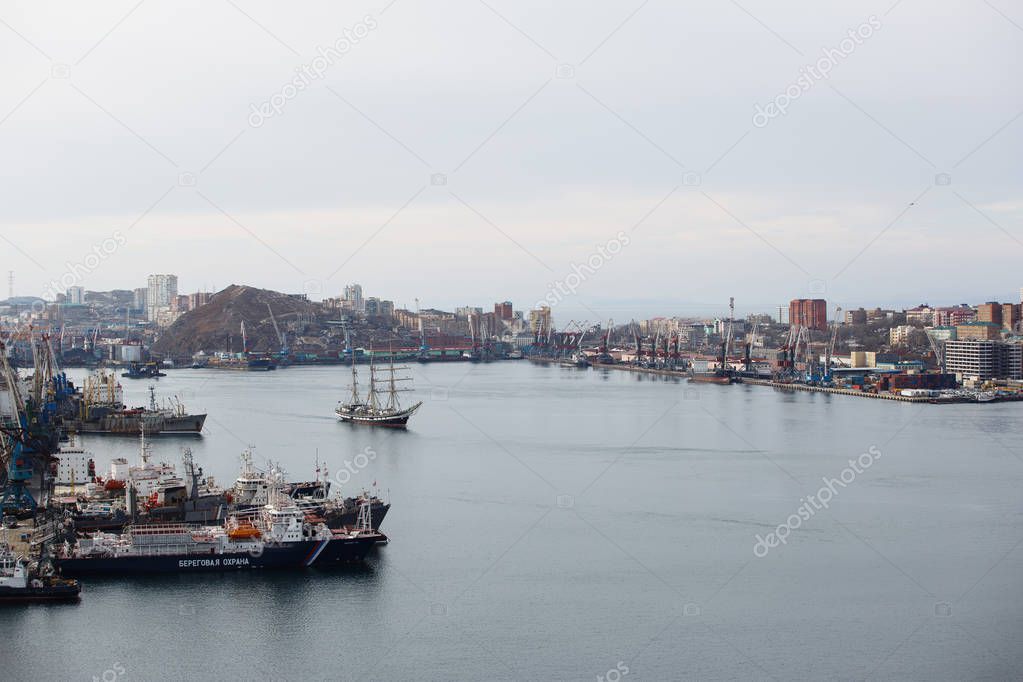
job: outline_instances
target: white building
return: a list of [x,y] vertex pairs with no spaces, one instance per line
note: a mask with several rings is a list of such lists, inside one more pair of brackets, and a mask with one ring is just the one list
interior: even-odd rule
[[169,274],[155,274],[149,276],[147,282],[146,310],[147,320],[155,321],[160,311],[169,310],[173,301],[176,301],[178,294],[178,276]]
[[901,325],[893,327],[889,330],[889,343],[893,346],[909,344],[908,343],[910,335],[915,328],[913,325]]
[[70,305],[82,305],[84,302],[84,297],[85,291],[83,286],[70,286],[66,292],[66,303]]
[[352,283],[346,286],[344,290],[344,299],[350,303],[351,309],[357,312],[365,312],[365,303],[363,297],[363,291],[361,285]]
[[1009,343],[991,340],[956,340],[944,342],[946,371],[968,377],[976,377],[980,379],[1023,379],[1023,343]]

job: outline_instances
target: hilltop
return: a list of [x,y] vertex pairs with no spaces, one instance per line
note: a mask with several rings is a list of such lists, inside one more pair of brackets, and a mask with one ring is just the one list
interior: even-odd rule
[[281,344],[273,327],[268,307],[272,310],[279,327],[293,338],[296,331],[301,333],[307,325],[315,324],[319,306],[301,298],[283,293],[247,286],[233,284],[213,295],[209,303],[184,314],[161,334],[151,348],[153,356],[185,360],[200,350],[210,353],[229,350],[236,352],[242,351],[241,323],[244,321],[249,351],[277,351]]

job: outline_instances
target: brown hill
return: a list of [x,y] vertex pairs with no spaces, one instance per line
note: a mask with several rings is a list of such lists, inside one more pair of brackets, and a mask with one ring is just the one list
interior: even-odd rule
[[241,352],[242,348],[241,323],[245,323],[249,351],[278,351],[280,344],[272,323],[268,307],[272,310],[279,327],[292,338],[315,320],[320,306],[297,297],[264,289],[232,284],[212,297],[209,303],[184,314],[161,334],[151,349],[153,356],[184,361],[200,350],[210,353],[221,351]]

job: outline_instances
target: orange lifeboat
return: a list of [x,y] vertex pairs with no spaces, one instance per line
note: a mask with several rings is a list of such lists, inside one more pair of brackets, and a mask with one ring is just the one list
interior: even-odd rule
[[261,531],[250,523],[241,523],[234,526],[228,530],[228,537],[232,539],[246,539],[259,538],[261,535]]

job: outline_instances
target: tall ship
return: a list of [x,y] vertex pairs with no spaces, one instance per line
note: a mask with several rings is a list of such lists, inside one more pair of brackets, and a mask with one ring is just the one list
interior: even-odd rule
[[268,504],[251,514],[232,514],[222,526],[207,526],[172,523],[133,525],[120,534],[97,532],[71,543],[67,540],[54,556],[56,564],[64,575],[100,574],[125,575],[156,573],[212,572],[258,569],[298,569],[360,562],[383,537],[369,526],[367,512],[358,528],[332,531],[324,522],[304,513],[293,500],[284,493],[281,474],[273,471],[273,487]]
[[142,427],[149,435],[201,433],[207,414],[190,414],[177,398],[159,405],[156,400],[154,387],[150,387],[150,399],[148,407],[129,408],[124,404],[122,388],[112,373],[101,371],[88,377],[81,392],[74,395],[76,411],[75,418],[71,420],[71,430],[79,433],[102,434],[119,434],[136,435]]
[[[412,388],[398,388],[399,383],[412,381],[411,376],[399,376],[395,372],[408,371],[408,366],[395,367],[392,354],[388,367],[382,369],[371,362],[369,366],[370,377],[368,389],[365,399],[361,397],[358,384],[358,372],[353,358],[352,366],[351,395],[348,402],[340,402],[334,411],[342,422],[399,428],[405,428],[409,419],[422,405],[421,400],[405,408],[400,405],[398,394],[402,392],[410,392]],[[378,372],[387,372],[387,377],[382,380],[378,378]],[[381,394],[386,394],[386,401],[381,402]],[[387,385],[385,390],[379,389],[382,383]]]

